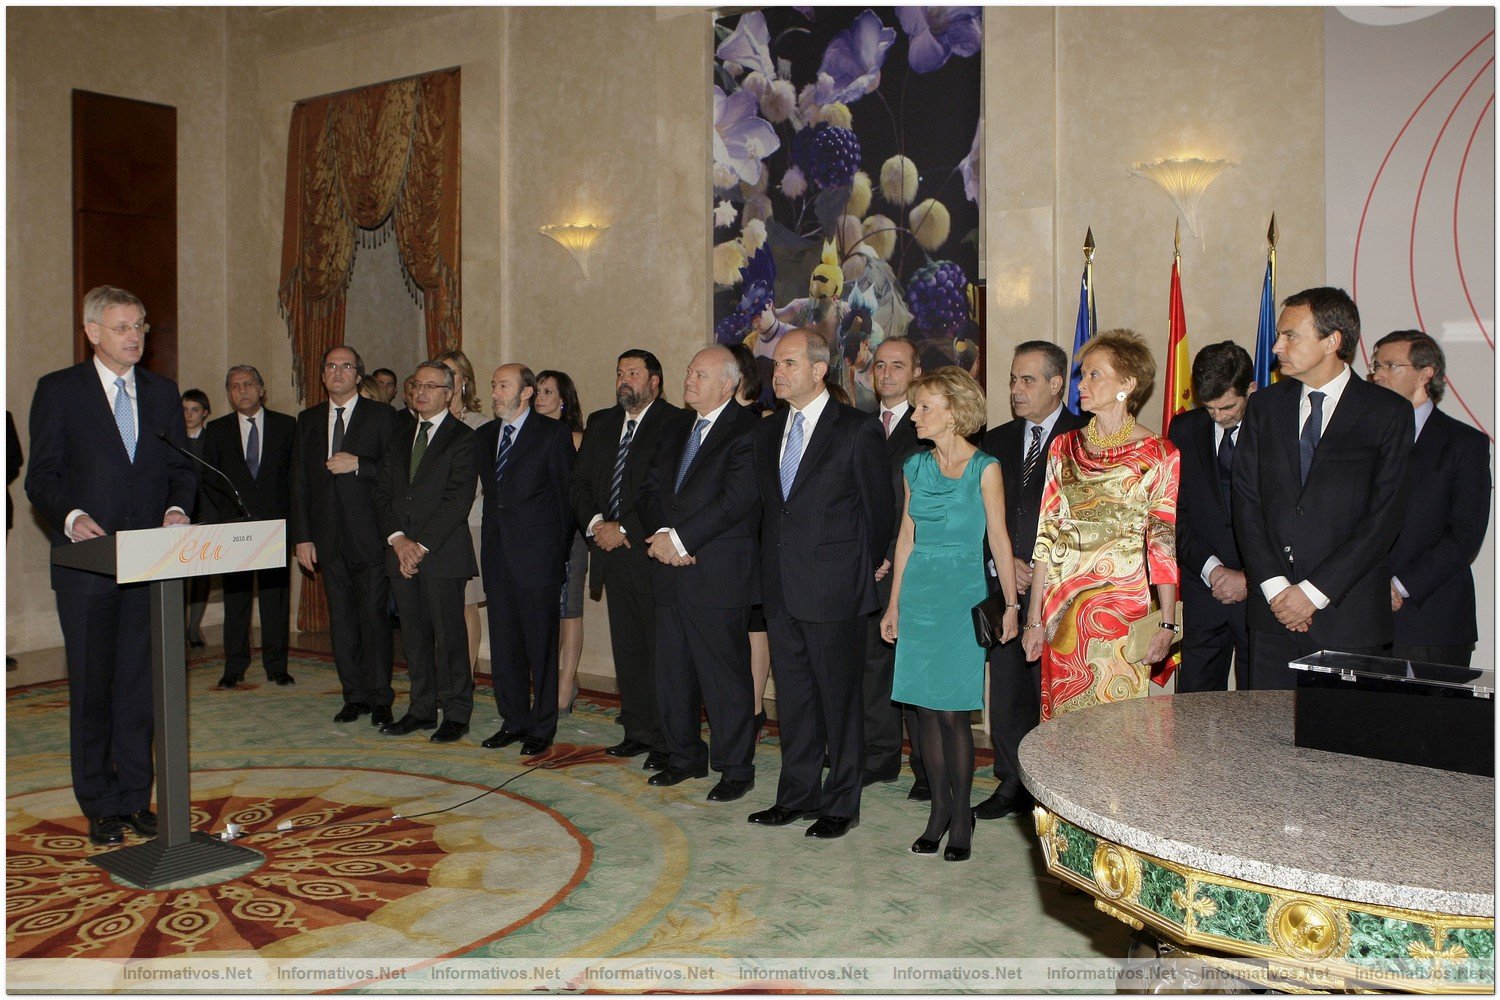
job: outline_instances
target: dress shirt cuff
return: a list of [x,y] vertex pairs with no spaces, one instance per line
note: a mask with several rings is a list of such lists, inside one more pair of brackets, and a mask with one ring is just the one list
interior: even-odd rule
[[1398,578],[1394,576],[1391,579],[1392,584],[1403,600],[1410,598],[1410,594]]
[[405,537],[403,531],[397,531],[388,536],[386,540],[388,545],[392,545],[393,546],[396,539]]
[[1327,608],[1332,601],[1314,585],[1310,581],[1304,580],[1297,585],[1314,605],[1317,609],[1322,610]]
[[675,529],[664,529],[668,534],[671,541],[680,557],[686,558],[688,553],[678,534]]
[[1218,568],[1223,565],[1222,561],[1215,555],[1210,555],[1203,566],[1200,576],[1205,586],[1212,587],[1210,577],[1214,569]]
[[72,534],[74,524],[79,517],[84,516],[86,512],[81,509],[74,509],[68,513],[64,525],[64,534],[70,541],[74,541]]
[[1292,585],[1290,581],[1284,576],[1278,576],[1269,579],[1260,584],[1263,595],[1268,603],[1272,600],[1283,590]]
[[173,506],[168,508],[165,513],[170,514],[174,511],[187,517],[187,512],[178,506]]
[[586,530],[586,536],[593,537],[596,527],[604,521],[603,514],[596,514],[590,521]]

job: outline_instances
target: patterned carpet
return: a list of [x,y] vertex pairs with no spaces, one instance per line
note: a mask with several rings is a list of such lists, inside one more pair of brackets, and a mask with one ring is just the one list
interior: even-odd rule
[[[133,957],[339,959],[420,964],[448,958],[855,957],[1114,957],[1126,948],[1126,928],[1045,877],[1028,818],[981,823],[972,860],[961,865],[911,855],[905,849],[925,823],[925,805],[906,800],[910,778],[866,789],[861,826],[840,841],[821,843],[803,837],[804,822],[776,830],[751,826],[745,816],[773,802],[779,762],[774,736],[759,746],[757,788],[739,803],[708,803],[708,779],[661,789],[647,787],[639,759],[622,762],[599,752],[618,738],[614,707],[582,697],[538,769],[528,771],[514,751],[478,747],[498,725],[487,684],[477,691],[474,732],[455,745],[432,745],[424,734],[382,737],[365,720],[341,726],[329,721],[340,702],[333,665],[319,653],[295,653],[290,669],[298,684],[281,688],[255,680],[227,692],[214,687],[222,665],[206,660],[189,665],[194,829],[217,831],[234,822],[265,859],[209,884],[146,892],[125,886],[85,859],[103,850],[90,845],[68,783],[66,685],[58,683],[13,690],[8,694],[7,928],[8,986],[57,989],[57,963],[17,959],[108,959],[110,969]],[[108,990],[122,985],[81,970],[81,984]],[[397,716],[405,709],[404,674],[398,674]],[[993,787],[986,777],[976,782],[976,801]]]

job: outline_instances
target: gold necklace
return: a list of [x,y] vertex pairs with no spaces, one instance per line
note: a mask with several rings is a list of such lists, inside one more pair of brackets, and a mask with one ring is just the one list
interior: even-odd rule
[[1103,435],[1098,429],[1098,423],[1097,416],[1092,417],[1086,427],[1085,432],[1087,443],[1094,448],[1101,449],[1113,448],[1125,443],[1133,431],[1136,423],[1134,416],[1128,416],[1119,431],[1109,435]]

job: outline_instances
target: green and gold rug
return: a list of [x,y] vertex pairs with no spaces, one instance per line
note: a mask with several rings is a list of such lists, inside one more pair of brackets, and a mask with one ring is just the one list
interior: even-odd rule
[[[515,750],[485,751],[477,742],[499,727],[489,687],[478,687],[473,732],[455,745],[432,745],[423,734],[382,737],[367,722],[332,724],[341,697],[331,661],[316,653],[293,653],[290,688],[252,681],[229,691],[215,688],[222,662],[206,659],[189,665],[193,827],[218,833],[232,823],[265,859],[210,884],[145,891],[122,885],[86,859],[106,849],[91,847],[69,785],[66,684],[37,685],[8,693],[7,984],[17,990],[145,990],[127,971],[143,958],[205,964],[203,978],[173,985],[202,991],[448,988],[407,976],[452,960],[486,959],[494,969],[539,960],[693,960],[870,959],[963,959],[1119,956],[1126,930],[1083,897],[1063,895],[1044,871],[1028,818],[980,823],[970,862],[956,864],[906,851],[925,823],[926,805],[906,800],[911,778],[866,789],[860,826],[843,839],[824,843],[803,837],[805,822],[774,830],[751,826],[745,816],[773,802],[780,762],[774,736],[757,748],[757,787],[739,803],[705,801],[714,778],[652,789],[639,759],[620,761],[600,752],[620,737],[612,705],[581,696],[546,757],[522,762]],[[639,982],[585,976],[553,981],[470,980],[465,990],[647,988]],[[300,961],[310,973],[242,984],[206,973],[239,958],[259,976]],[[734,988],[818,989],[816,976],[744,976]],[[398,672],[397,717],[405,707],[404,674]],[[992,787],[981,777],[975,801]]]

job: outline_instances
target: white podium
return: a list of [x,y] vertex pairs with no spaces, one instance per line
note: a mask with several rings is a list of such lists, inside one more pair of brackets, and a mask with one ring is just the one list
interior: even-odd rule
[[190,776],[185,661],[184,595],[183,578],[248,571],[288,565],[285,521],[275,520],[177,526],[130,531],[53,548],[53,564],[109,576],[121,584],[150,583],[155,768],[159,831],[157,839],[91,858],[92,862],[129,883],[148,889],[230,868],[262,858],[259,852],[190,829]]

